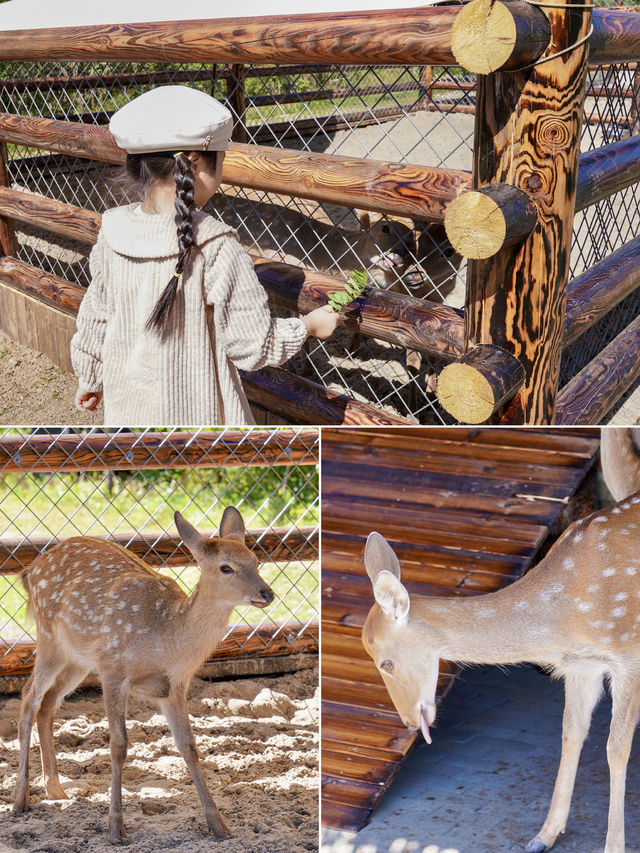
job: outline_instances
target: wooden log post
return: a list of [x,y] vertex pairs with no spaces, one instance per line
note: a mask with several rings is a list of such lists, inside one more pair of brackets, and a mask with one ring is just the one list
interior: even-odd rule
[[227,95],[230,107],[234,116],[234,125],[232,133],[232,138],[234,142],[241,143],[246,143],[247,139],[246,120],[247,102],[245,88],[245,64],[230,64],[230,73],[227,82]]
[[591,7],[564,5],[555,0],[546,7],[545,0],[540,0],[551,24],[552,46],[540,61],[528,68],[510,73],[502,72],[478,78],[473,177],[473,187],[478,189],[492,183],[506,183],[521,190],[533,199],[538,211],[538,223],[531,235],[517,244],[507,245],[491,258],[469,261],[465,322],[465,349],[489,343],[514,355],[525,368],[526,382],[502,415],[507,423],[552,424],[561,353],[577,178],[591,13]]
[[[10,256],[15,254],[18,248],[18,242],[16,237],[14,224],[12,220],[5,215],[0,218],[0,256]],[[0,189],[10,187],[7,146],[5,142],[0,142]]]
[[501,69],[521,68],[537,60],[549,46],[551,30],[547,17],[535,6],[517,2],[505,3],[498,0],[474,0],[464,7],[454,22],[452,29],[452,52],[461,66],[474,73],[485,75]]
[[460,195],[449,204],[446,210],[444,223],[447,235],[453,247],[463,256],[472,259],[484,259],[496,254],[501,249],[519,242],[532,233],[537,224],[537,207],[528,195],[517,188],[506,184],[496,183]]
[[443,408],[459,421],[466,424],[477,424],[486,422],[521,388],[525,380],[525,369],[514,356],[502,349],[488,345],[481,345],[470,350],[459,360],[446,366],[441,372],[438,378],[438,398]]

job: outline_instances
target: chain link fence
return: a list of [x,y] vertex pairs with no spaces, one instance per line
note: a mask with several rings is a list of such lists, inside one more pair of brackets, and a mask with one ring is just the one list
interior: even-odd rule
[[319,508],[318,475],[319,431],[299,428],[230,430],[113,430],[68,428],[60,430],[0,430],[0,676],[22,674],[30,669],[34,652],[34,625],[26,610],[26,595],[19,573],[43,550],[69,536],[86,535],[109,539],[129,548],[155,569],[176,579],[187,594],[194,590],[200,575],[175,529],[173,514],[177,509],[203,534],[216,534],[223,509],[230,504],[239,508],[248,531],[247,542],[261,562],[260,574],[273,588],[276,600],[265,610],[236,608],[226,636],[214,655],[220,657],[279,655],[317,649],[318,585],[318,530]]
[[[163,63],[11,62],[0,68],[0,108],[9,113],[105,124],[116,109],[152,86],[172,84],[194,85],[225,102],[235,116],[235,141],[388,161],[471,170],[476,78],[459,67],[227,65]],[[346,277],[355,269],[366,268],[375,285],[461,308],[464,303],[466,265],[452,248],[441,225],[359,212],[353,209],[258,191],[225,186],[209,205],[209,212],[236,227],[243,246],[255,254]],[[450,422],[434,399],[434,375],[441,365],[427,357],[409,356],[406,350],[375,339],[357,338],[343,329],[326,342],[314,339],[286,367],[319,383],[392,412],[426,423]],[[113,189],[114,169],[105,164],[9,145],[9,178],[15,187],[100,212],[127,199]],[[583,152],[638,132],[639,72],[634,63],[590,68],[582,140]],[[571,271],[574,276],[638,232],[638,184],[576,215]],[[86,248],[31,227],[19,227],[19,258],[82,285],[89,284]],[[637,299],[631,297],[572,347],[562,362],[562,385],[638,313]]]

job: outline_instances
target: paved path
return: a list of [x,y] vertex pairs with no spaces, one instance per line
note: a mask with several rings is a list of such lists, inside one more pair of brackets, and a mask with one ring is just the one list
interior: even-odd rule
[[[551,795],[559,757],[563,693],[562,682],[553,681],[531,667],[511,667],[505,672],[493,666],[467,669],[446,700],[430,747],[423,743],[415,748],[369,823],[357,836],[325,830],[320,853],[503,853],[521,851],[542,825]],[[608,772],[605,747],[611,705],[607,695],[596,709],[590,736],[584,748],[566,835],[561,837],[553,849],[558,852],[603,853],[608,805]],[[627,781],[627,853],[640,853],[640,735],[636,735]]]

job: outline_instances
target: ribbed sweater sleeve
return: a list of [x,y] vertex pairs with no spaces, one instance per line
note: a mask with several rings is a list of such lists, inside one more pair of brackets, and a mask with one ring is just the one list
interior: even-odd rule
[[257,277],[250,257],[235,239],[229,238],[224,241],[206,274],[207,301],[214,306],[214,319],[217,339],[230,359],[238,368],[253,371],[267,365],[276,366],[284,362],[298,351],[307,337],[306,327],[299,318],[273,318],[270,313],[266,294]]
[[103,275],[104,251],[104,240],[101,233],[90,254],[90,264],[91,282],[82,300],[77,317],[77,330],[71,341],[70,350],[72,364],[79,381],[79,390],[85,392],[98,391],[102,389],[103,379],[103,369],[102,354],[107,318],[106,298]]

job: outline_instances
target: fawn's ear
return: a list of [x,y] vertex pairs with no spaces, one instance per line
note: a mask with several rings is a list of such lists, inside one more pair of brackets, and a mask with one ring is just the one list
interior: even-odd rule
[[387,616],[400,624],[406,622],[410,604],[408,592],[399,579],[389,571],[383,570],[378,575],[373,585],[375,600]]
[[220,537],[236,539],[244,543],[246,531],[243,519],[239,511],[234,506],[229,506],[224,510],[220,524]]
[[385,538],[380,534],[376,532],[371,532],[368,537],[365,548],[364,561],[366,570],[374,586],[380,572],[385,571],[392,573],[399,581],[401,574],[400,565],[397,556]]
[[369,211],[363,210],[358,212],[358,217],[361,227],[365,230],[369,230],[371,227],[371,217]]
[[200,550],[202,537],[198,531],[182,516],[180,512],[175,511],[174,518],[177,529],[183,541],[195,557]]

